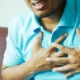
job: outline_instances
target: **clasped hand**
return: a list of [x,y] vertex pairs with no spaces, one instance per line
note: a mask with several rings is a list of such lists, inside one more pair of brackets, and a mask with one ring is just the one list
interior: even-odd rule
[[[65,65],[60,67],[55,68],[51,69],[54,71],[58,71],[63,72],[64,71],[68,71],[65,77],[67,78],[68,77],[76,73],[80,72],[80,49],[78,47],[70,48],[69,48],[65,46],[60,45],[60,44],[55,43],[51,44],[54,45],[52,46],[62,51],[63,53],[68,55],[68,57],[52,58],[47,58],[47,61],[52,61],[54,63],[61,64]],[[79,37],[80,35],[80,31],[78,30],[76,30],[78,35]]]
[[[60,44],[59,43],[68,35],[64,34],[53,43],[52,44],[49,48],[42,48],[41,45],[42,34],[40,31],[39,35],[36,40],[33,46],[33,54],[31,60],[33,67],[36,68],[37,72],[41,71],[50,70],[52,69],[54,71],[58,71],[63,72],[67,71],[66,76],[67,77],[68,77],[78,72],[80,72],[80,49],[78,48],[69,48],[65,46],[63,46]],[[56,48],[62,50],[60,52],[56,52]],[[68,57],[64,57],[66,53],[67,55],[68,53]]]
[[71,49],[71,48],[66,47],[56,43],[53,43],[53,46],[56,48],[60,49],[60,50],[64,52],[62,53],[68,54],[68,57],[52,58],[48,58],[47,61],[51,61],[51,62],[59,64],[63,64],[64,66],[56,68],[53,68],[53,71],[69,71],[66,75],[66,77],[68,77],[72,75],[73,74],[80,72],[80,49],[76,48]]
[[[51,58],[56,57],[60,57],[64,55],[64,53],[62,52],[56,52],[55,49],[56,51],[55,47],[52,46],[52,45],[48,48],[42,48],[41,46],[42,32],[40,32],[37,38],[34,43],[33,48],[33,52],[32,50],[33,54],[32,52],[32,59],[31,57],[30,62],[32,66],[34,69],[32,70],[36,70],[36,72],[48,70],[51,70],[53,68],[58,67],[61,65],[59,64],[53,64],[53,62],[46,61],[47,56],[48,57],[53,57]],[[56,43],[60,43],[63,39],[66,39],[64,38],[68,35],[66,33],[64,34],[55,41]]]

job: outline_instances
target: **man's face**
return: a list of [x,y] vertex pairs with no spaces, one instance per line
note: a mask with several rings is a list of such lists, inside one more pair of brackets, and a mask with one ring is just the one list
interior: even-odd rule
[[55,12],[57,8],[59,8],[60,5],[63,0],[25,0],[25,1],[29,7],[37,16],[41,18],[46,17],[51,15]]

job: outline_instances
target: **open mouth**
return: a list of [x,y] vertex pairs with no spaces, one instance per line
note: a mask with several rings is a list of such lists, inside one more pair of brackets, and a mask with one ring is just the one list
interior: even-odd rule
[[44,9],[46,2],[46,0],[32,0],[32,2],[31,0],[32,4],[36,10],[40,10]]

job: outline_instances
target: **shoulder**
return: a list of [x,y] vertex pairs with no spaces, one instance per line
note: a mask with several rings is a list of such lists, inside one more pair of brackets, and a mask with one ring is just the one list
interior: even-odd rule
[[21,40],[23,39],[21,39],[23,35],[24,37],[24,33],[28,31],[30,27],[30,25],[33,23],[31,21],[33,14],[30,10],[27,11],[19,15],[12,20],[11,21],[8,26],[8,38],[10,38],[15,44],[19,44],[19,41]]
[[[32,18],[32,14],[33,14],[30,10],[27,11],[17,16],[10,21],[9,26],[12,26],[12,28],[15,28],[17,26],[17,29],[18,27],[20,28],[21,27],[25,25],[25,23],[27,23]],[[13,27],[14,26],[14,27]]]
[[8,31],[12,33],[17,33],[21,31],[19,30],[21,30],[26,27],[26,28],[29,27],[30,23],[31,25],[31,20],[33,15],[32,11],[28,10],[27,11],[17,16],[11,20],[8,26]]

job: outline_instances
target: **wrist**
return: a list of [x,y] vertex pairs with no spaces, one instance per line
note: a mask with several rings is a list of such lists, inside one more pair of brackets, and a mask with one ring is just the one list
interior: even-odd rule
[[24,63],[26,69],[28,70],[30,74],[34,74],[38,72],[39,70],[37,66],[36,68],[32,59],[28,60],[26,63],[25,61],[25,65]]

